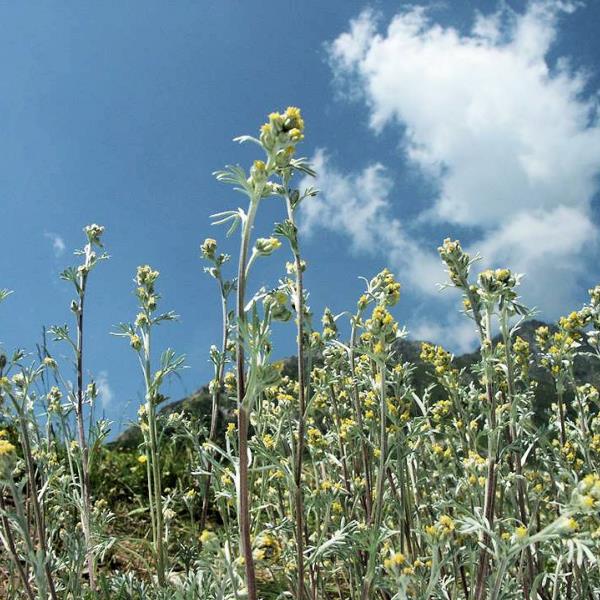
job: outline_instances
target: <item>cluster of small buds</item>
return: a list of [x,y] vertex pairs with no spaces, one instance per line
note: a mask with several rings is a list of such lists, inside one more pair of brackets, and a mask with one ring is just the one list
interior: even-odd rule
[[153,287],[155,282],[159,276],[159,272],[153,269],[148,265],[138,266],[135,281],[138,286],[144,286],[151,294],[153,291]]
[[271,318],[278,321],[286,322],[290,320],[292,316],[292,312],[288,307],[288,295],[283,290],[279,289],[266,295],[263,300],[263,304],[266,310],[268,310]]
[[400,295],[401,284],[395,280],[394,275],[386,268],[374,277],[369,284],[369,290],[372,295],[377,298],[378,302],[386,306],[394,306],[399,301]]
[[437,424],[441,423],[445,416],[449,415],[452,408],[452,401],[447,399],[445,400],[441,400],[435,403],[432,407],[432,418],[433,422]]
[[580,347],[580,343],[576,340],[576,336],[563,330],[556,331],[552,335],[548,327],[543,326],[536,329],[536,342],[543,355],[540,360],[540,364],[549,370],[556,377],[562,374],[567,366],[573,361],[576,350]]
[[318,428],[314,427],[309,427],[307,430],[307,443],[309,448],[322,449],[327,447],[328,443],[322,432]]
[[216,534],[212,531],[208,529],[204,529],[199,537],[200,542],[205,546],[211,545],[218,542],[218,538]]
[[546,346],[549,340],[550,336],[550,329],[546,326],[539,326],[535,332],[535,337],[536,343],[542,350]]
[[27,379],[24,373],[23,372],[19,372],[14,375],[13,375],[11,380],[13,385],[17,387],[17,388],[24,389],[27,385]]
[[516,364],[521,368],[522,372],[526,375],[531,358],[531,351],[529,343],[521,337],[517,336],[512,344],[512,348]]
[[4,477],[5,473],[8,473],[13,466],[16,456],[16,448],[11,442],[4,438],[4,436],[0,436],[0,476]]
[[[158,296],[155,291],[155,283],[159,276],[159,272],[152,269],[149,265],[138,266],[135,281],[137,285],[136,291],[136,295],[141,305],[142,310],[136,317],[135,324],[136,328],[143,330],[149,328],[151,321],[151,313],[157,309]],[[142,340],[136,332],[129,332],[130,344],[134,350],[139,351],[142,347]]]
[[370,319],[365,322],[365,326],[367,330],[373,337],[382,338],[390,342],[395,340],[398,326],[389,312],[382,306],[376,306],[373,311]]
[[446,238],[438,249],[441,259],[446,265],[448,274],[452,283],[458,287],[463,287],[468,279],[470,263],[470,257],[461,247],[460,241]]
[[379,355],[384,354],[388,346],[396,339],[398,331],[398,325],[390,314],[383,305],[379,305],[374,308],[370,319],[365,322],[366,333],[369,339],[374,340],[373,349],[374,354]]
[[389,571],[393,571],[393,570],[397,569],[406,563],[406,558],[404,554],[400,552],[391,552],[388,558],[384,559],[384,568]]
[[480,294],[486,296],[507,294],[515,287],[517,280],[509,269],[504,268],[495,270],[487,269],[479,274],[478,279]]
[[0,457],[6,456],[14,454],[16,449],[14,445],[6,439],[2,437],[0,440]]
[[90,244],[95,245],[102,247],[101,237],[105,230],[104,226],[99,225],[95,224],[92,224],[85,227],[84,230]]
[[293,155],[295,145],[304,139],[304,122],[299,108],[289,106],[283,114],[277,112],[273,112],[269,114],[267,123],[263,124],[260,129],[260,141],[267,152],[280,162],[284,159],[285,155]]
[[268,256],[281,247],[281,241],[277,238],[272,237],[268,238],[258,238],[255,243],[255,250],[258,255],[263,256]]
[[434,367],[435,373],[439,376],[446,374],[452,370],[452,355],[440,346],[435,346],[425,342],[422,343],[420,357],[423,361],[430,364]]
[[463,299],[463,304],[464,310],[468,313],[474,311],[479,311],[481,308],[482,301],[481,297],[479,293],[479,288],[476,284],[472,284],[468,286],[465,295]]
[[[286,271],[288,275],[295,275],[297,270],[296,263],[294,262],[286,262]],[[300,266],[301,272],[305,272],[306,268],[306,262],[303,258],[300,262]]]
[[92,382],[87,385],[86,390],[86,395],[89,399],[93,400],[94,399],[98,396],[98,390],[95,382],[92,381]]
[[581,330],[587,326],[592,321],[592,313],[590,307],[585,307],[581,310],[572,312],[566,316],[560,317],[558,323],[560,328],[577,340],[581,338]]
[[338,330],[333,313],[331,311],[327,306],[324,311],[322,319],[321,319],[323,327],[322,335],[324,340],[329,340],[337,338],[338,334]]
[[61,410],[61,404],[62,394],[60,390],[57,386],[52,386],[49,391],[47,395],[48,411],[54,413],[59,413]]
[[57,367],[57,363],[55,359],[49,356],[45,356],[43,360],[43,365],[47,368],[52,369],[56,369]]
[[216,255],[217,245],[217,241],[211,238],[206,238],[201,245],[201,252],[203,257],[209,260],[214,260]]
[[455,523],[453,518],[448,515],[441,515],[437,522],[435,524],[425,527],[425,532],[434,538],[438,539],[442,539],[449,536],[455,529]]
[[282,547],[281,543],[274,533],[266,531],[259,534],[254,543],[253,558],[258,562],[268,564],[274,564],[280,559],[282,552]]
[[590,404],[594,404],[598,405],[600,400],[600,393],[597,388],[591,384],[587,383],[577,387],[577,393],[583,402],[584,406],[588,406]]
[[585,512],[600,512],[600,475],[593,473],[584,477],[577,486],[573,494],[572,503]]
[[593,288],[589,289],[590,303],[590,304],[593,308],[597,308],[600,307],[600,285],[597,285]]
[[228,371],[224,377],[224,383],[225,391],[230,394],[234,393],[237,388],[237,382],[234,372]]

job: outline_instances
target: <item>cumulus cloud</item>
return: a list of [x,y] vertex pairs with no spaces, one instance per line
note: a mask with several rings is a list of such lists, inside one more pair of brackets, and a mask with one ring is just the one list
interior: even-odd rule
[[108,377],[108,373],[105,371],[100,371],[95,381],[98,394],[103,409],[107,409],[112,402],[114,397],[113,391],[109,383]]
[[424,292],[432,292],[432,281],[440,282],[445,279],[442,267],[435,254],[422,250],[417,242],[409,236],[393,213],[393,204],[390,197],[393,192],[393,182],[380,162],[368,165],[359,173],[343,173],[332,164],[324,150],[320,148],[312,159],[313,166],[318,174],[316,180],[306,180],[302,185],[316,185],[321,193],[303,206],[301,232],[310,237],[319,227],[343,233],[350,238],[352,252],[376,255],[385,254],[396,268],[401,268],[405,276],[410,279],[412,285]]
[[52,245],[52,249],[55,257],[60,258],[64,254],[66,247],[64,240],[61,236],[55,233],[47,232],[43,235],[48,239],[49,239]]
[[[490,265],[506,265],[528,274],[524,282],[527,301],[540,307],[546,316],[555,316],[571,302],[585,262],[597,249],[598,230],[590,207],[597,190],[600,171],[600,130],[597,96],[586,94],[587,76],[570,68],[568,59],[549,60],[550,52],[555,47],[560,19],[575,10],[575,3],[548,0],[531,2],[523,13],[516,13],[504,4],[494,14],[475,14],[470,29],[461,31],[435,22],[427,8],[413,6],[399,13],[383,29],[376,14],[368,10],[349,23],[349,29],[329,44],[329,56],[338,88],[354,99],[361,97],[368,108],[370,125],[375,134],[385,129],[398,132],[404,162],[418,169],[439,190],[419,213],[419,239],[425,239],[432,222],[438,228],[468,232],[471,249],[478,249]],[[382,164],[366,165],[362,172],[341,174],[330,166],[323,150],[316,157],[324,174],[318,184],[324,193],[318,204],[306,206],[305,228],[309,230],[332,222],[317,216],[325,210],[351,238],[356,251],[372,250],[372,240],[381,240],[379,248],[386,248],[389,260],[424,291],[435,292],[434,281],[441,281],[435,254],[423,248],[416,237],[403,226],[390,176]],[[338,198],[353,198],[348,208]]]

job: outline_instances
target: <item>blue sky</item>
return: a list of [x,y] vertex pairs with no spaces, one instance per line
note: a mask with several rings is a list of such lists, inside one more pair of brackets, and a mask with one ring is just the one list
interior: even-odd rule
[[[175,400],[210,378],[207,350],[219,337],[219,311],[214,283],[203,273],[198,248],[205,236],[217,237],[223,248],[234,254],[238,239],[224,241],[224,232],[210,227],[209,214],[238,206],[241,197],[215,181],[211,173],[228,163],[251,164],[256,150],[231,143],[235,134],[254,133],[270,111],[293,105],[301,106],[307,125],[303,152],[319,166],[321,197],[304,209],[302,230],[312,308],[317,316],[327,304],[338,312],[352,306],[362,287],[358,275],[370,276],[388,264],[404,284],[396,316],[418,337],[432,338],[458,351],[470,347],[474,336],[469,323],[456,314],[457,297],[436,291],[435,282],[444,280],[434,250],[445,236],[459,237],[469,249],[480,249],[489,263],[527,272],[523,292],[527,303],[540,307],[541,317],[552,318],[585,300],[586,289],[598,280],[598,177],[600,170],[600,128],[597,110],[600,86],[600,3],[519,2],[373,3],[345,1],[325,2],[147,2],[54,4],[0,3],[0,206],[0,285],[15,292],[0,310],[0,338],[5,348],[24,347],[33,352],[43,326],[70,322],[71,291],[57,274],[75,260],[70,252],[83,244],[82,226],[95,221],[106,226],[105,242],[112,259],[92,273],[87,311],[88,375],[101,380],[104,397],[99,410],[115,421],[115,432],[135,414],[142,388],[135,357],[124,341],[109,335],[115,325],[136,315],[132,278],[137,265],[147,263],[161,271],[162,306],[181,315],[180,323],[162,325],[156,346],[170,346],[187,355],[188,370],[166,390]],[[251,286],[274,284],[288,256],[282,251],[258,265]],[[282,206],[265,201],[256,234],[268,235],[271,221],[281,218]],[[274,332],[278,356],[291,354],[294,334],[283,326]]]

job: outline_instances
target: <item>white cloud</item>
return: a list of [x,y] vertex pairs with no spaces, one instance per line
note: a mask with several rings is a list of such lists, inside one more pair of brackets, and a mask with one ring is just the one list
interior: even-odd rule
[[436,254],[423,251],[417,242],[407,235],[398,218],[394,217],[390,197],[393,190],[393,183],[383,166],[377,162],[367,166],[361,172],[346,174],[333,167],[323,149],[317,151],[311,162],[317,173],[316,181],[312,179],[306,181],[300,186],[315,185],[320,191],[318,196],[305,203],[302,214],[301,231],[309,237],[319,228],[345,234],[350,238],[351,248],[356,253],[361,252],[373,255],[386,255],[395,269],[401,269],[412,285],[425,293],[436,292],[435,282],[441,282],[446,278]]
[[52,249],[56,258],[60,258],[64,254],[66,247],[64,240],[61,236],[55,233],[47,232],[43,235],[48,239],[49,239],[52,245]]
[[95,381],[98,394],[103,409],[107,409],[112,402],[114,397],[113,391],[109,384],[108,375],[107,371],[100,371]]
[[[504,265],[528,274],[524,281],[525,300],[541,308],[547,318],[569,308],[576,295],[576,286],[583,272],[585,259],[597,251],[598,230],[592,219],[591,202],[597,190],[600,171],[600,128],[597,97],[586,93],[587,75],[573,70],[564,56],[551,65],[548,57],[557,40],[559,18],[575,10],[575,3],[550,0],[530,2],[524,13],[516,13],[504,4],[492,15],[475,14],[471,30],[465,32],[433,22],[425,7],[412,7],[396,15],[383,31],[374,12],[366,11],[350,23],[349,28],[328,46],[335,78],[350,98],[362,97],[368,106],[371,127],[375,133],[385,128],[397,131],[405,160],[435,182],[439,191],[420,212],[418,219],[420,238],[425,238],[430,224],[449,229],[466,228],[476,239],[470,249],[480,251],[490,265]],[[411,229],[405,228],[394,205],[390,178],[381,164],[369,165],[360,173],[342,175],[330,167],[323,152],[317,155],[323,173],[317,185],[323,189],[323,197],[313,206],[307,203],[305,229],[331,225],[332,220],[352,238],[354,249],[386,252],[392,265],[423,291],[435,291],[434,281],[441,281],[434,249],[424,250]]]
[[432,341],[436,342],[443,341],[444,345],[450,348],[455,352],[462,353],[473,351],[478,339],[478,333],[473,321],[457,313],[457,314],[444,323],[435,322],[430,319],[428,320],[417,321],[411,328],[411,336],[416,339],[426,341]]

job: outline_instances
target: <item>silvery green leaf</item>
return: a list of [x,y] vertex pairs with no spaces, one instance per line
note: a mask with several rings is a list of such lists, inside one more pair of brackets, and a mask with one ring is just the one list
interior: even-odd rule
[[233,139],[234,142],[237,142],[241,144],[243,143],[250,142],[254,143],[262,147],[261,141],[252,136],[248,135],[241,135],[243,136],[238,136],[234,138]]

